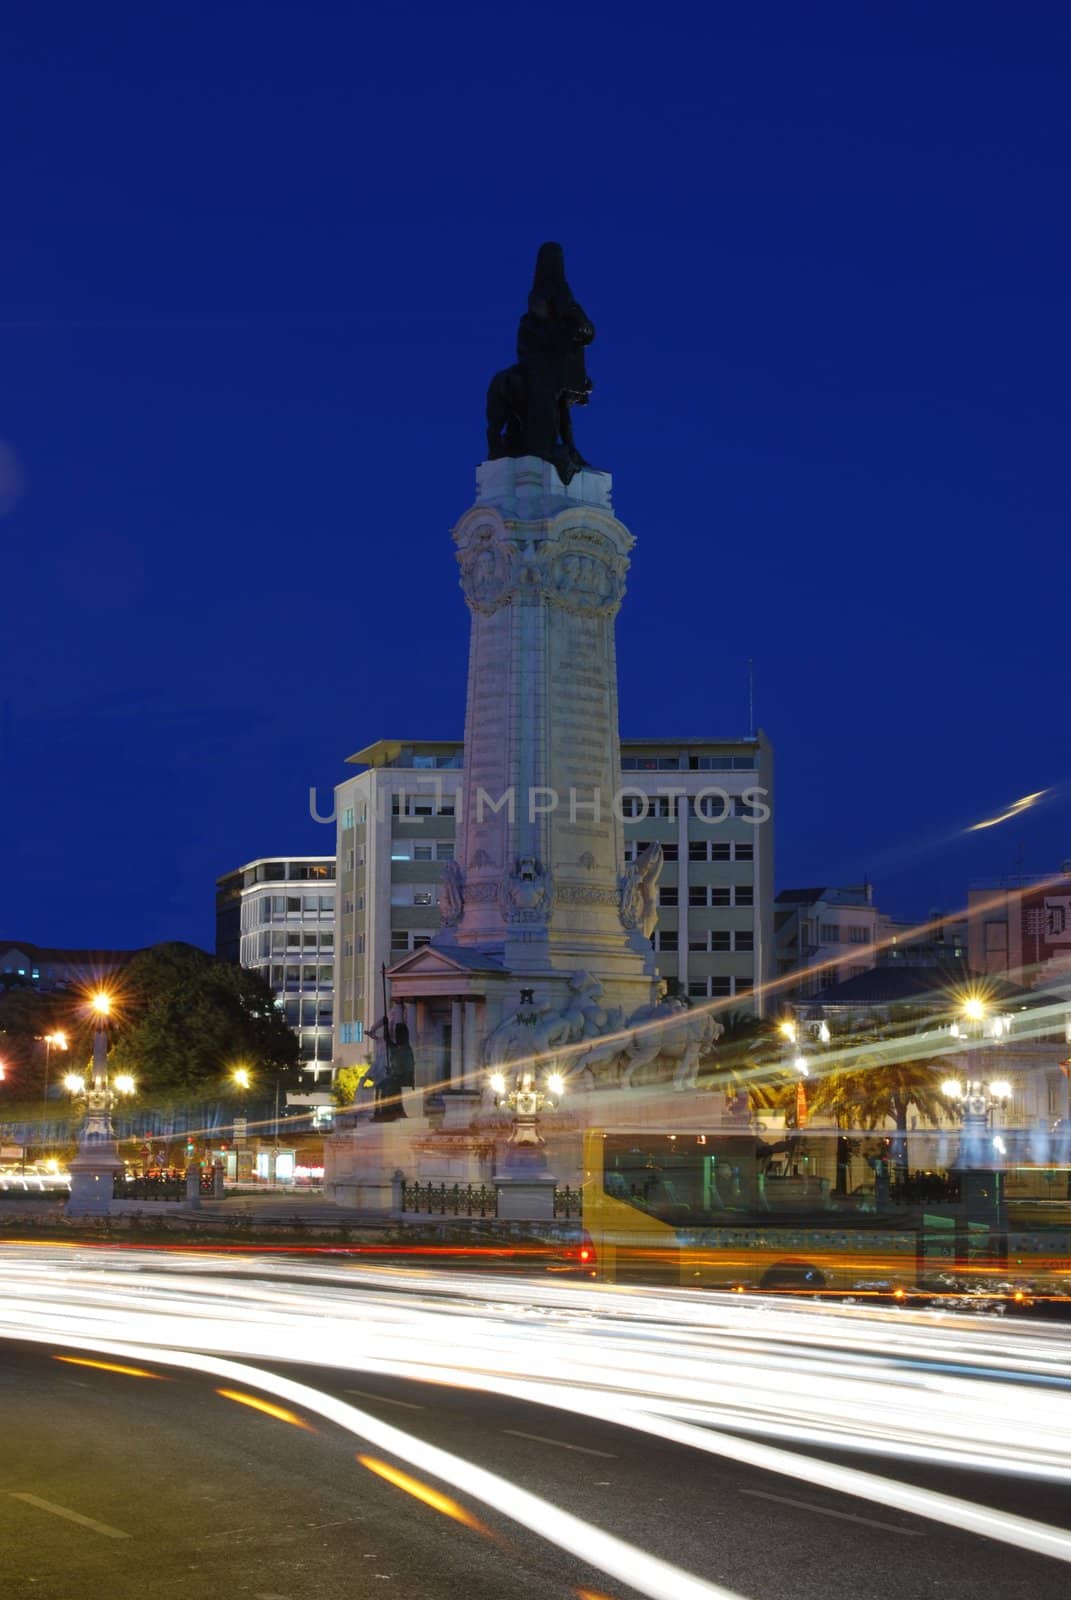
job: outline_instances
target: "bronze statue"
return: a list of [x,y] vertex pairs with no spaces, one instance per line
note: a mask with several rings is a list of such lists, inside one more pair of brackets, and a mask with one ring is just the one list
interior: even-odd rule
[[564,484],[587,464],[576,449],[571,422],[571,406],[588,404],[592,385],[585,368],[584,348],[594,340],[594,327],[573,296],[566,280],[562,247],[551,241],[540,246],[527,311],[520,321],[517,338],[517,364],[495,374],[487,393],[488,452],[490,459],[534,455],[555,465]]

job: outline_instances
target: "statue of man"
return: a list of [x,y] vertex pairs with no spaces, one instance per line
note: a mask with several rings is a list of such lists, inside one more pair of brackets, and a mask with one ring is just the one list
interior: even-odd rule
[[595,337],[594,327],[572,293],[566,280],[562,247],[551,241],[540,246],[527,310],[520,320],[517,337],[517,365],[495,375],[488,392],[487,408],[489,457],[535,455],[556,465],[564,483],[586,464],[575,448],[570,413],[572,404],[587,404],[592,385],[586,371],[584,349]]

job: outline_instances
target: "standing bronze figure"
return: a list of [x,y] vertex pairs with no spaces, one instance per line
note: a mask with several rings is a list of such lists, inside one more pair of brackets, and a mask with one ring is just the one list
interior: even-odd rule
[[517,363],[494,376],[487,394],[488,452],[490,459],[534,455],[555,465],[564,484],[587,464],[576,449],[571,422],[571,407],[588,404],[592,383],[586,372],[584,350],[594,340],[595,328],[573,296],[566,280],[562,247],[550,241],[540,247],[526,314],[521,317],[517,338]]

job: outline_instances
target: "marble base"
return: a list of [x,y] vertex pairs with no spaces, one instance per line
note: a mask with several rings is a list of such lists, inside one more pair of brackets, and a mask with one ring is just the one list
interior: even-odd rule
[[71,1188],[64,1212],[69,1216],[110,1216],[113,1199],[113,1187],[115,1175],[124,1173],[124,1166],[114,1141],[103,1141],[91,1150],[83,1147],[70,1163]]
[[497,1197],[497,1215],[499,1220],[534,1221],[552,1221],[554,1217],[554,1194],[557,1180],[551,1175],[541,1177],[536,1176],[522,1177],[497,1176],[493,1179]]

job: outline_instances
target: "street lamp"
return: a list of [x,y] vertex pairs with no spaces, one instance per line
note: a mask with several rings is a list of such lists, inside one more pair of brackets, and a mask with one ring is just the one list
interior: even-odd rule
[[1012,1098],[1013,1085],[1002,1077],[985,1083],[979,1070],[978,1049],[984,1040],[999,1044],[1010,1034],[1011,1018],[990,1015],[987,1003],[980,996],[968,996],[962,1003],[959,1016],[950,1026],[950,1036],[967,1041],[967,1073],[965,1079],[950,1077],[941,1084],[941,1092],[959,1115],[962,1132],[956,1163],[961,1175],[961,1196],[969,1218],[975,1216],[998,1226],[1002,1225],[1002,1163],[1007,1152],[1003,1138],[991,1131],[994,1114]]
[[[495,1174],[499,1216],[531,1220],[553,1217],[555,1179],[548,1169],[544,1139],[537,1123],[540,1111],[557,1107],[567,1091],[564,1076],[555,1069],[538,1078],[534,1030],[541,1016],[534,1004],[534,990],[521,989],[521,1003],[513,1020],[520,1025],[509,1057],[490,1074],[488,1082],[495,1099],[514,1113],[501,1170]],[[532,1046],[527,1045],[524,1031],[531,1029]]]
[[45,1051],[45,1065],[43,1098],[45,1110],[47,1114],[49,1091],[50,1059],[51,1049],[56,1048],[65,1051],[69,1048],[66,1034],[60,1030],[44,1035]]
[[112,1010],[111,998],[105,992],[99,991],[90,997],[89,1007],[94,1019],[93,1057],[90,1076],[70,1072],[64,1079],[65,1086],[72,1096],[84,1100],[84,1120],[78,1136],[78,1151],[70,1164],[71,1188],[66,1210],[69,1215],[107,1215],[110,1211],[115,1176],[123,1171],[123,1163],[119,1155],[110,1113],[119,1098],[134,1093],[134,1079],[128,1074],[120,1074],[110,1083],[108,1074],[106,1021]]

